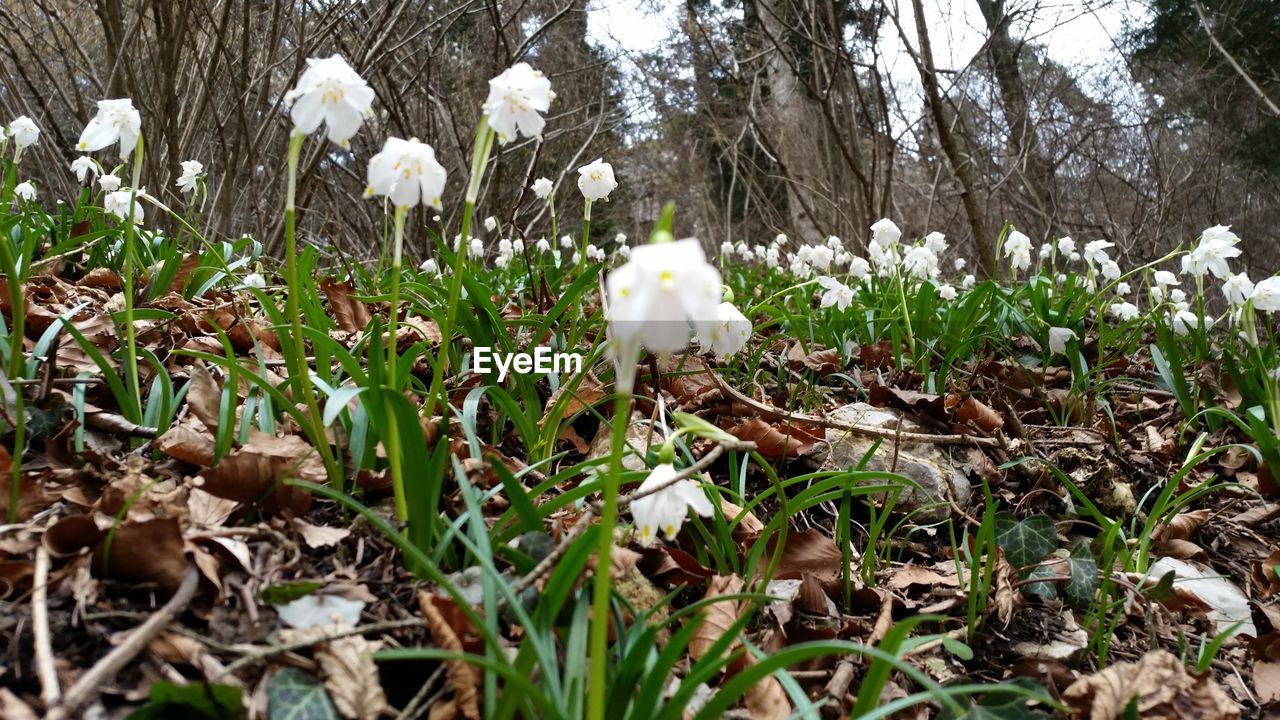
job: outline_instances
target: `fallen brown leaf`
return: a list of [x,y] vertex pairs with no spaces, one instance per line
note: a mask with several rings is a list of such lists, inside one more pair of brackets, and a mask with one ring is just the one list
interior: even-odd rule
[[383,646],[379,641],[369,641],[360,635],[353,635],[329,642],[317,648],[315,658],[323,673],[325,687],[339,712],[350,720],[375,720],[389,710],[379,678],[378,669],[371,656]]
[[286,485],[282,482],[290,477],[317,483],[324,482],[326,475],[322,464],[313,448],[298,436],[278,437],[251,430],[249,442],[243,447],[230,453],[215,466],[201,473],[199,487],[214,495],[250,505],[261,505],[265,512],[272,513],[287,509],[295,515],[303,515],[311,504],[311,495],[302,489]]
[[[446,674],[452,686],[454,694],[452,701],[456,714],[467,720],[480,720],[479,697],[477,688],[480,678],[480,671],[476,666],[461,660],[445,660]],[[427,624],[428,629],[436,645],[443,650],[455,652],[463,652],[463,645],[455,631],[436,606],[437,596],[425,591],[419,591],[419,605]]]
[[1163,650],[1153,650],[1136,662],[1118,662],[1093,675],[1076,680],[1063,694],[1063,701],[1072,710],[1072,717],[1082,720],[1108,720],[1124,717],[1126,705],[1135,700],[1136,717],[1147,720],[1228,720],[1241,717],[1240,709],[1213,680],[1212,672],[1190,674],[1175,655]]
[[774,425],[757,418],[750,418],[730,428],[726,431],[741,440],[754,442],[759,452],[768,459],[775,459],[786,457],[799,457],[813,448],[816,443],[825,439],[825,433],[820,429],[812,429],[796,423]]
[[353,333],[362,332],[368,325],[371,319],[371,314],[367,305],[353,297],[355,291],[353,283],[349,281],[340,282],[330,279],[326,279],[321,282],[319,286],[320,291],[328,298],[338,325],[340,329]]
[[[702,659],[705,655],[739,619],[741,611],[741,604],[738,600],[711,602],[701,614],[701,622],[689,643],[689,654],[696,661]],[[720,596],[740,593],[743,588],[743,580],[737,576],[714,576],[710,582],[703,600],[711,600]]]
[[793,369],[807,368],[814,371],[820,375],[826,375],[840,370],[843,364],[839,351],[835,349],[818,349],[808,353],[801,343],[797,342],[792,344],[787,353],[787,358]]

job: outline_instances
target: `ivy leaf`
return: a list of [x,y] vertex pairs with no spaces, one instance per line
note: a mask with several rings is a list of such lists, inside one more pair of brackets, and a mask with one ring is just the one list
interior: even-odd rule
[[1058,597],[1057,581],[1061,579],[1057,571],[1050,565],[1036,565],[1027,575],[1028,582],[1023,586],[1026,594],[1049,599]]
[[1078,609],[1087,609],[1092,603],[1099,584],[1098,566],[1087,545],[1083,543],[1076,546],[1067,562],[1068,576],[1064,592],[1066,598],[1071,605]]
[[1057,534],[1052,522],[1047,516],[1040,515],[1030,517],[1020,521],[1011,513],[1000,513],[996,518],[996,541],[1014,568],[1022,568],[1030,566],[1041,561],[1057,548]]
[[337,712],[322,683],[296,668],[285,668],[272,676],[267,688],[269,720],[340,720]]

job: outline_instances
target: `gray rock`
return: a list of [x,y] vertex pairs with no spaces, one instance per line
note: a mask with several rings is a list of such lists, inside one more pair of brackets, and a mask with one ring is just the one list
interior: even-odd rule
[[[913,480],[919,487],[910,487],[902,492],[892,508],[893,513],[908,514],[917,522],[938,522],[951,516],[949,499],[962,506],[969,498],[972,490],[962,455],[953,456],[950,447],[925,443],[904,443],[897,448],[895,465],[895,443],[893,439],[884,439],[877,450],[868,460],[863,469],[877,471],[893,471]],[[829,415],[830,419],[843,423],[897,430],[901,421],[901,432],[926,433],[930,431],[893,408],[878,408],[865,403],[854,403],[837,409]],[[875,442],[876,438],[837,429],[827,429],[826,436],[829,452],[821,468],[825,470],[854,470]],[[880,495],[876,501],[883,503],[886,498]]]

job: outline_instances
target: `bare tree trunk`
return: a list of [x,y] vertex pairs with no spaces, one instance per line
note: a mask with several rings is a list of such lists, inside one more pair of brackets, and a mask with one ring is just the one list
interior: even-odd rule
[[995,246],[989,234],[977,203],[969,162],[961,151],[947,119],[940,90],[925,18],[922,0],[912,0],[920,48],[915,60],[924,88],[928,106],[936,129],[940,146],[961,188],[961,198],[967,216],[977,252],[979,269],[987,276],[991,276],[996,268]]

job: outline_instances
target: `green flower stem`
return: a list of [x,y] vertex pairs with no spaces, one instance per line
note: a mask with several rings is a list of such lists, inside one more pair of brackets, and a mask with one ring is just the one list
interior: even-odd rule
[[[443,395],[443,384],[449,358],[448,352],[460,296],[468,249],[469,235],[482,177],[493,147],[494,133],[486,119],[481,119],[473,149],[471,172],[460,230],[460,238],[454,259],[453,274],[447,301],[445,321],[441,327],[441,344],[432,368],[432,380],[423,408],[423,415],[430,420],[433,416],[437,399]],[[449,406],[447,400],[442,404],[441,413],[447,414]]]
[[586,199],[584,205],[584,215],[582,233],[578,261],[578,266],[580,270],[586,267],[587,261],[587,247],[589,243],[591,220],[592,200]]
[[899,284],[899,295],[905,326],[908,351],[912,358],[913,362],[916,362],[914,336],[912,328],[910,314],[906,297],[906,287],[907,279],[897,272]]
[[608,631],[610,624],[611,574],[611,554],[614,530],[617,520],[621,462],[630,415],[631,383],[623,381],[617,389],[612,427],[610,463],[603,487],[603,504],[598,526],[597,559],[593,582],[593,596],[589,637],[589,659],[590,677],[588,687],[588,720],[603,720],[605,715],[606,688],[608,661]]
[[[9,332],[10,349],[8,375],[13,380],[24,378],[24,353],[25,317],[24,286],[19,268],[20,260],[14,252],[14,245],[6,240],[0,247],[0,256],[4,261],[2,270],[6,275],[6,286],[9,291],[12,323]],[[7,519],[8,524],[16,524],[21,485],[22,466],[25,444],[25,398],[20,385],[16,387],[14,409],[14,440],[12,456],[9,500]],[[3,178],[3,187],[0,191],[0,204],[6,212],[10,207],[16,180],[16,163],[5,162]],[[7,141],[0,141],[0,157],[5,153]],[[27,264],[29,269],[32,261],[28,257]]]
[[[388,386],[392,392],[399,392],[397,345],[397,326],[402,265],[402,254],[404,226],[408,208],[404,206],[396,206],[394,214],[394,238],[392,268],[392,280],[388,326],[387,363]],[[387,404],[387,419],[388,437],[384,439],[392,478],[395,505],[398,519],[402,522],[408,520],[408,508],[404,485],[403,460],[400,451],[400,441],[395,413],[391,405]]]
[[286,297],[286,314],[291,324],[292,341],[286,347],[286,357],[290,372],[296,375],[311,426],[308,433],[323,462],[329,482],[343,490],[343,478],[328,440],[307,364],[299,298],[302,291],[298,273],[295,215],[296,183],[298,163],[304,136],[296,132],[291,136],[288,154],[288,172],[285,214],[286,278],[288,289]]
[[139,134],[133,160],[129,210],[125,219],[125,231],[123,248],[124,260],[122,268],[124,304],[124,323],[126,347],[125,357],[126,377],[126,387],[133,405],[130,409],[134,422],[140,422],[142,415],[142,405],[137,358],[136,331],[134,324],[134,276],[133,263],[135,255],[135,227],[134,218],[136,210],[138,189],[144,157],[144,138]]

